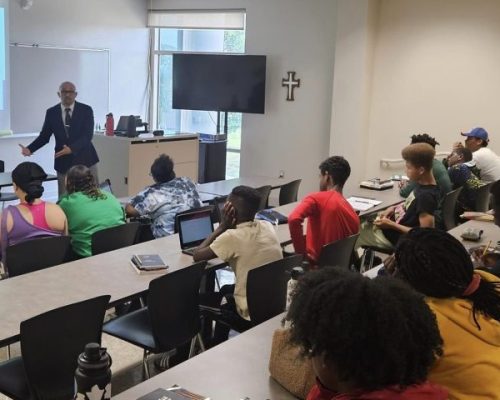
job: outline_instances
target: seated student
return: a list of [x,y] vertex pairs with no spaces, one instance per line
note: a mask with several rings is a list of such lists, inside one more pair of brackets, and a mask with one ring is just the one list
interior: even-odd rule
[[435,317],[421,296],[402,283],[387,277],[373,280],[351,272],[332,268],[307,273],[298,283],[287,317],[291,322],[290,341],[302,347],[304,355],[311,358],[317,382],[308,395],[307,400],[327,400],[374,399],[443,400],[448,399],[446,390],[427,381],[428,371],[438,356],[442,354],[442,343]]
[[[465,145],[472,153],[478,172],[478,177],[484,182],[489,183],[500,179],[500,157],[490,149],[488,147],[489,141],[488,132],[483,128],[477,127],[466,133],[461,133],[462,136],[466,136]],[[454,145],[454,149],[465,146],[461,143],[457,141]]]
[[474,210],[475,204],[475,190],[483,184],[479,178],[474,173],[475,167],[475,163],[472,159],[472,152],[468,149],[464,147],[459,147],[454,149],[447,159],[448,169],[448,173],[453,186],[453,190],[463,187],[458,199],[457,210],[458,215],[460,215],[466,211]]
[[46,202],[40,199],[45,189],[42,185],[47,176],[43,169],[38,164],[31,162],[23,162],[16,167],[12,172],[12,178],[14,191],[16,195],[20,200],[20,204],[13,206],[8,206],[3,212],[0,217],[0,243],[1,241],[0,255],[4,256],[7,247],[26,240],[44,236],[58,236],[67,234],[67,222],[65,214],[58,205]]
[[91,242],[91,238],[94,233],[98,231],[125,223],[124,211],[119,202],[111,193],[101,191],[97,185],[94,176],[89,168],[83,165],[77,165],[70,168],[66,175],[66,194],[59,200],[59,204],[66,214],[68,221],[69,233],[71,237],[73,251],[80,257],[87,257],[92,255]]
[[174,170],[174,165],[173,160],[168,156],[162,153],[153,163],[151,167],[151,175],[155,182],[130,200],[125,209],[127,216],[136,217],[143,216],[152,219],[152,234],[157,238],[173,234],[174,230],[175,217],[176,213],[203,206],[194,183],[188,177],[176,177]]
[[[347,237],[354,234],[358,233],[360,224],[359,218],[353,208],[342,195],[342,189],[350,174],[350,165],[342,156],[332,156],[320,164],[320,191],[312,193],[304,198],[288,217],[288,221],[291,238],[296,253],[303,254],[313,265],[318,261],[322,247],[327,244]],[[308,219],[306,236],[303,235],[303,223],[306,218]]]
[[[227,301],[221,308],[232,324],[237,324],[242,327],[249,327],[249,316],[246,295],[246,283],[249,270],[283,258],[279,240],[272,224],[266,221],[254,220],[255,215],[259,208],[260,200],[260,195],[258,191],[246,186],[237,186],[232,191],[224,207],[222,220],[217,228],[195,251],[193,257],[195,261],[209,260],[215,258],[219,258],[227,262],[235,274],[235,285],[222,286],[220,293],[216,293],[201,300],[206,306],[219,307],[224,294]],[[216,326],[212,345],[218,344],[228,338],[229,329],[226,325],[218,323]]]
[[[440,190],[441,198],[450,191],[452,190],[452,185],[448,174],[446,168],[441,161],[434,158],[432,164],[432,172],[437,185]],[[435,138],[425,133],[411,136],[411,144],[420,143],[426,143],[430,145],[435,149],[436,145],[439,145]],[[400,186],[400,195],[405,198],[414,190],[416,184],[410,180],[405,182],[401,181]]]
[[483,271],[474,270],[470,255],[460,242],[448,233],[434,229],[422,229],[415,228],[401,239],[396,249],[394,275],[409,283],[414,289],[427,296],[426,301],[436,315],[441,335],[444,343],[442,355],[431,369],[429,377],[431,381],[444,386],[448,389],[451,400],[480,399],[498,399],[500,394],[500,379],[498,379],[500,368],[500,282],[497,277]]
[[402,234],[407,233],[412,227],[435,227],[435,221],[434,214],[438,207],[440,197],[440,193],[432,173],[432,168],[435,151],[431,146],[425,143],[416,143],[405,147],[402,151],[402,156],[406,163],[406,174],[415,184],[414,190],[401,205],[390,207],[379,215],[373,223],[367,222],[363,223],[357,246],[365,245],[388,249],[392,249]]

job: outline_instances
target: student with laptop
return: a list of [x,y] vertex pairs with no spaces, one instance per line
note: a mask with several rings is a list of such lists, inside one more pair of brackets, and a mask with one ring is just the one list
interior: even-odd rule
[[155,183],[133,197],[125,208],[127,216],[136,217],[142,216],[149,217],[152,221],[151,229],[155,238],[163,237],[174,233],[174,224],[176,213],[203,206],[195,185],[192,180],[186,177],[176,177],[174,170],[174,161],[167,155],[162,153],[153,163],[151,167],[150,173],[153,178]]
[[[235,285],[224,285],[219,293],[207,294],[200,301],[207,306],[220,308],[224,315],[224,319],[234,326],[249,326],[249,316],[246,295],[246,283],[249,270],[283,258],[279,240],[273,226],[268,222],[254,219],[260,203],[260,196],[258,190],[245,186],[237,186],[232,191],[225,205],[222,220],[217,228],[194,252],[193,257],[195,261],[209,260],[217,257],[227,262],[235,274]],[[211,345],[215,345],[227,339],[229,331],[229,326],[217,322]],[[224,305],[220,305],[223,298],[227,301]]]

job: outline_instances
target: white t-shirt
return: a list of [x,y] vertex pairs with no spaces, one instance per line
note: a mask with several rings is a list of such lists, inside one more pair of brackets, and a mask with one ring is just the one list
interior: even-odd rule
[[486,147],[482,147],[473,153],[473,159],[476,163],[476,167],[480,170],[480,176],[481,180],[487,183],[496,181],[500,179],[500,157],[496,154],[490,149]]
[[248,271],[252,269],[283,258],[282,251],[276,232],[272,224],[266,221],[254,221],[238,224],[235,229],[228,229],[218,237],[210,246],[211,250],[221,259],[227,262],[233,270],[235,274],[235,284],[234,297],[238,314],[246,320],[250,320],[246,296],[246,287]]

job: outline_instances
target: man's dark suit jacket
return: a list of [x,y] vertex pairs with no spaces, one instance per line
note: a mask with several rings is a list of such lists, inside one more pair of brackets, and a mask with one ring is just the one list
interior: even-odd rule
[[96,151],[92,143],[92,139],[94,130],[94,123],[93,112],[91,107],[82,103],[75,102],[68,134],[66,132],[62,118],[61,104],[57,104],[47,110],[44,123],[41,131],[37,139],[27,146],[32,153],[48,143],[52,134],[55,136],[55,152],[61,150],[65,144],[72,149],[72,154],[67,155],[55,158],[54,169],[61,173],[66,173],[70,167],[81,164],[89,167],[95,164],[99,161]]

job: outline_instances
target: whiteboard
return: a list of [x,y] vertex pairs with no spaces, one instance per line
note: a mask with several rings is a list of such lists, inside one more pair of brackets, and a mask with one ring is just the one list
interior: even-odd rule
[[63,81],[70,81],[75,84],[78,92],[77,101],[90,105],[93,109],[96,122],[102,124],[109,109],[110,54],[108,49],[75,49],[58,47],[14,45],[10,45],[11,105],[11,129],[16,133],[39,132],[42,128],[46,109],[60,102],[57,94],[59,86]]

